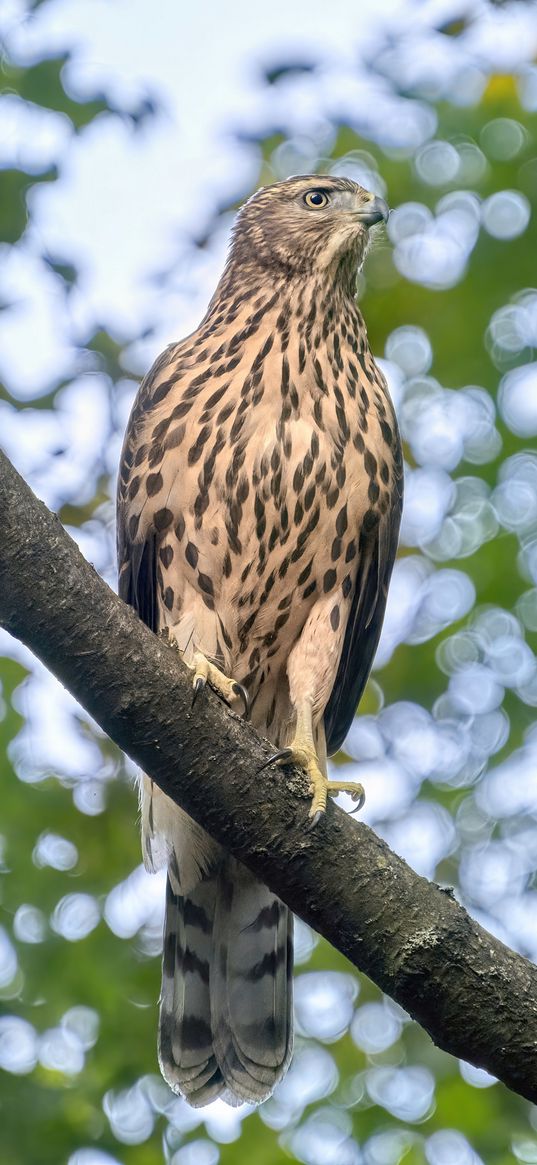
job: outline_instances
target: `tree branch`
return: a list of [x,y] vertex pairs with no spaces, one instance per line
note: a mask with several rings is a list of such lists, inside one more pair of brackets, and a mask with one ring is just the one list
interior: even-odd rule
[[114,740],[169,795],[272,888],[293,909],[417,1019],[441,1048],[488,1070],[520,1094],[537,1103],[537,968],[484,931],[450,895],[417,875],[368,828],[332,805],[314,831],[306,829],[308,796],[303,773],[256,772],[268,754],[268,745],[208,692],[192,711],[190,678],[176,653],[161,643],[113,593],[82,556],[59,522],[34,495],[4,455],[0,453],[0,622],[38,656]]

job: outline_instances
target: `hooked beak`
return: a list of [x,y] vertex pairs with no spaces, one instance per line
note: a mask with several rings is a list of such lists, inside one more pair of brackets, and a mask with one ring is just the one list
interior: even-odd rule
[[355,217],[368,228],[382,221],[387,222],[390,212],[389,208],[385,200],[374,194],[368,204],[355,213]]

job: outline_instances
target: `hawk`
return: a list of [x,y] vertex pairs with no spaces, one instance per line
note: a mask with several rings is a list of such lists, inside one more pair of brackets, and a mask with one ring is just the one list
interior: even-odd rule
[[[388,217],[387,204],[346,177],[300,176],[263,188],[247,201],[238,214],[226,267],[198,330],[165,350],[142,383],[129,420],[121,460],[118,502],[119,593],[149,627],[172,641],[191,670],[195,696],[207,683],[232,705],[243,705],[255,727],[275,745],[274,763],[297,762],[310,777],[312,824],[324,813],[328,794],[346,791],[362,797],[359,785],[327,780],[327,757],[342,745],[366,682],[378,642],[397,542],[402,500],[402,458],[397,427],[385,380],[373,359],[355,297],[357,274],[367,249],[369,228]],[[166,1081],[196,1107],[222,1096],[230,1105],[267,1099],[289,1064],[292,1047],[292,919],[286,906],[144,776],[141,783],[142,854],[148,870],[168,867],[158,1059]]]

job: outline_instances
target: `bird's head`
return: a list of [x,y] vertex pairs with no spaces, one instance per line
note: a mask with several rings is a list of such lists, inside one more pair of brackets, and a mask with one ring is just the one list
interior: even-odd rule
[[290,275],[330,273],[336,276],[338,269],[353,269],[355,273],[364,259],[369,239],[369,228],[388,219],[389,210],[385,201],[347,178],[327,175],[310,175],[290,178],[259,190],[242,207],[235,226],[232,254],[241,260]]

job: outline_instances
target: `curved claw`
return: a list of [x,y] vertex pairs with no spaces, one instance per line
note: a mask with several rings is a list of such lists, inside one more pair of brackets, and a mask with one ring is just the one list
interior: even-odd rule
[[355,807],[351,810],[349,815],[353,815],[359,812],[362,808],[365,803],[366,798],[364,793],[363,788],[359,794],[350,794],[352,801],[356,803]]
[[324,815],[324,811],[320,809],[309,819],[307,827],[309,830],[313,829]]
[[292,750],[288,748],[285,748],[273,754],[257,769],[257,774],[271,765],[280,761],[288,761],[290,764],[292,760]]
[[206,685],[206,679],[202,676],[198,675],[195,679],[193,685],[191,707],[193,707],[195,703],[200,692],[204,689]]
[[248,716],[250,708],[248,693],[243,685],[226,676],[217,666],[213,664],[200,652],[195,652],[193,659],[189,665],[194,673],[192,705],[194,704],[198,695],[208,684],[216,693],[222,699],[229,705],[233,699],[239,698],[242,702],[244,710],[243,715]]
[[250,711],[250,700],[249,695],[245,687],[241,684],[235,681],[232,688],[234,695],[241,699],[243,703],[243,717],[248,719]]

